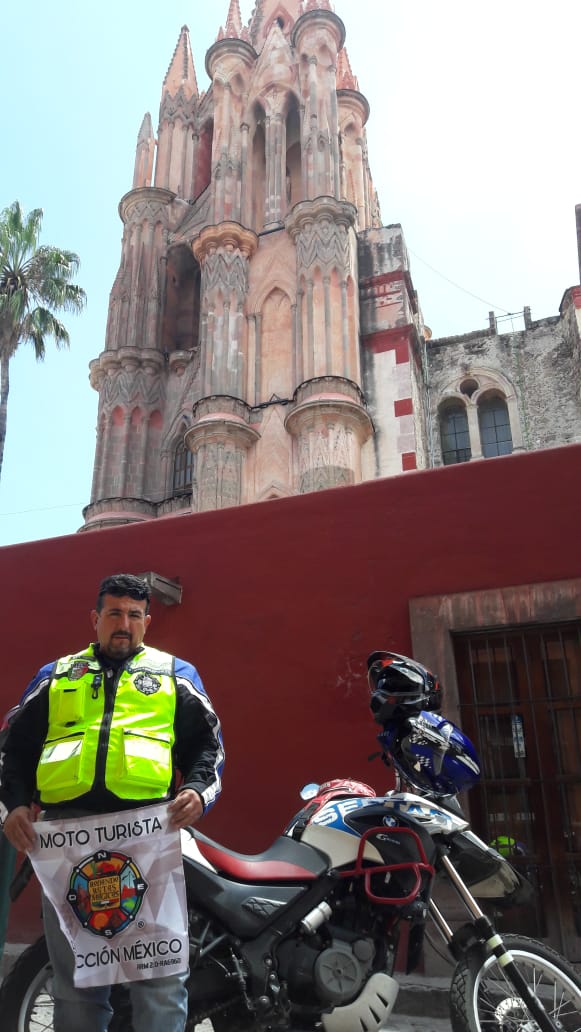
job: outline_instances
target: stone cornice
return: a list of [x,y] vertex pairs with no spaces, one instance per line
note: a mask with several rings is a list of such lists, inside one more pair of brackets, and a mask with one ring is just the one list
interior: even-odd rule
[[96,390],[100,390],[102,379],[108,374],[112,375],[123,370],[134,372],[140,369],[145,369],[154,374],[159,373],[166,363],[162,352],[154,350],[143,350],[129,347],[116,350],[104,351],[98,358],[90,362],[90,384]]
[[233,56],[239,58],[248,68],[252,68],[257,59],[257,54],[253,46],[249,43],[243,40],[235,38],[225,38],[213,44],[206,53],[205,64],[206,72],[213,82],[219,61],[227,57]]
[[351,110],[357,111],[361,118],[362,125],[365,125],[368,120],[370,113],[370,106],[365,96],[358,91],[351,89],[341,89],[337,91],[337,95],[339,106]]
[[346,31],[345,26],[340,17],[330,10],[320,9],[314,9],[303,14],[296,22],[291,35],[291,44],[295,49],[300,43],[300,38],[307,29],[316,22],[320,24],[325,23],[331,28],[334,33],[338,52],[343,48],[346,37]]
[[81,533],[105,526],[120,525],[130,523],[147,521],[156,517],[156,505],[142,498],[116,497],[103,498],[88,505],[83,509],[83,516],[86,524],[80,528]]
[[260,437],[259,432],[249,424],[251,410],[247,404],[240,399],[224,395],[214,395],[199,400],[193,407],[193,424],[184,436],[185,446],[196,452],[202,443],[226,443],[231,442],[245,450],[252,446]]
[[335,417],[356,433],[361,443],[367,440],[373,432],[373,424],[365,406],[364,397],[359,387],[352,381],[340,377],[326,376],[306,381],[297,388],[294,397],[294,406],[285,419],[285,429],[295,437],[316,417]]
[[347,229],[354,227],[356,222],[357,212],[356,208],[348,202],[339,201],[329,196],[321,196],[314,199],[300,202],[292,209],[285,221],[285,228],[293,239],[308,225],[318,221],[326,219],[338,225],[342,225]]
[[237,223],[231,222],[225,222],[219,225],[205,227],[193,242],[192,246],[195,257],[201,265],[207,256],[220,250],[232,252],[238,251],[246,258],[252,257],[258,248],[258,236],[252,231]]
[[124,224],[131,221],[140,221],[144,218],[151,221],[158,219],[169,207],[177,195],[173,192],[159,187],[142,187],[130,191],[124,195],[119,203],[118,209],[120,217]]

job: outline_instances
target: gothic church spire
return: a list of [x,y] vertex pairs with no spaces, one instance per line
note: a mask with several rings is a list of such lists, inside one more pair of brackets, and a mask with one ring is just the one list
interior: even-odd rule
[[225,27],[225,38],[240,38],[242,33],[242,22],[239,4],[239,0],[230,0],[229,9]]
[[185,99],[190,100],[193,96],[198,97],[198,88],[193,58],[192,54],[188,27],[184,25],[181,29],[171,62],[164,80],[162,92],[174,97],[182,90]]

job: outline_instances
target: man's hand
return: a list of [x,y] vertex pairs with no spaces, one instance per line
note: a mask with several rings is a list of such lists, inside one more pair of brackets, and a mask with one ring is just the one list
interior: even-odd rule
[[3,825],[3,832],[8,841],[19,851],[25,852],[34,847],[36,840],[36,834],[33,824],[33,808],[25,806],[20,806],[12,810],[6,818]]
[[180,791],[174,800],[169,804],[168,809],[170,816],[170,827],[175,828],[184,828],[197,822],[203,814],[203,803],[200,794],[192,789],[185,789]]

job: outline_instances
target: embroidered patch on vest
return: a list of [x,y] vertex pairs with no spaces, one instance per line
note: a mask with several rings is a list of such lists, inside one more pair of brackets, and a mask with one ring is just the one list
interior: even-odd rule
[[146,695],[150,695],[155,693],[161,688],[161,682],[159,679],[148,673],[143,673],[134,679],[134,686],[142,693]]
[[85,660],[78,660],[73,663],[69,669],[68,674],[68,679],[72,681],[80,679],[86,674],[89,669],[89,663]]

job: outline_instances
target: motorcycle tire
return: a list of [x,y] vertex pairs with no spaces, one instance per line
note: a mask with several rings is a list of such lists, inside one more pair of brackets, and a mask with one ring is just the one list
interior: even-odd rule
[[[478,946],[471,948],[455,968],[450,991],[450,1007],[453,1032],[527,1032],[538,1027],[523,1002],[507,980],[493,953],[484,947]],[[520,972],[543,1003],[549,1016],[560,1021],[564,1032],[581,1032],[581,979],[571,965],[553,949],[533,939],[516,935],[507,935],[502,937],[505,946],[509,949]]]
[[5,978],[0,991],[0,1010],[3,1032],[48,1032],[53,1029],[53,1020],[52,973],[45,939],[42,937],[26,949],[22,953]]
[[[41,937],[21,954],[2,983],[0,990],[0,1013],[2,1017],[2,1032],[52,1032],[54,1026],[53,1015],[52,972],[45,938]],[[120,985],[112,987],[111,1002],[114,1011],[109,1027],[109,1032],[132,1032],[130,1000],[125,987]]]

